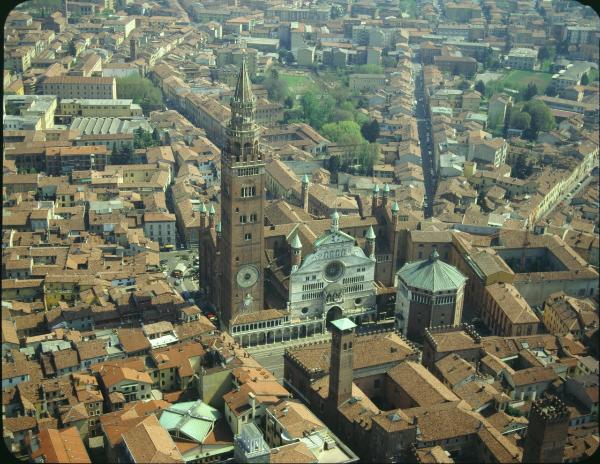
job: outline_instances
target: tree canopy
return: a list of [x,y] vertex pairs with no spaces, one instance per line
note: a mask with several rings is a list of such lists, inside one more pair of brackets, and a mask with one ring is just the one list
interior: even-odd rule
[[482,80],[478,80],[475,85],[474,88],[474,89],[483,95],[485,94],[485,84]]
[[321,132],[323,136],[332,141],[341,145],[353,145],[360,144],[364,142],[363,136],[361,134],[361,128],[355,121],[342,121],[324,124],[321,129]]
[[581,85],[588,85],[589,83],[589,78],[586,72],[582,76],[580,81]]
[[370,142],[373,143],[376,141],[380,134],[380,128],[379,124],[377,120],[373,119],[373,120],[369,122],[365,122],[361,127],[361,132],[364,138]]
[[279,74],[276,69],[272,69],[270,75],[264,79],[262,83],[267,89],[268,94],[268,98],[273,101],[283,101],[289,96],[289,91],[287,83],[283,80],[279,78]]
[[302,96],[300,101],[302,109],[302,115],[304,120],[315,129],[319,130],[326,122],[330,121],[335,105],[335,101],[330,95],[323,95],[319,98],[312,92],[307,92]]
[[526,112],[513,112],[510,117],[510,127],[524,131],[530,128],[531,120],[531,116]]
[[550,109],[546,104],[539,100],[532,100],[523,105],[522,112],[528,113],[531,118],[530,128],[526,132],[525,136],[531,140],[535,140],[540,131],[548,131],[553,129],[555,125],[555,120]]
[[531,82],[530,82],[524,90],[522,96],[523,94],[523,99],[527,101],[532,99],[531,98],[534,96],[538,94],[538,89],[535,83]]
[[149,79],[138,76],[130,76],[117,79],[117,94],[119,98],[129,99],[133,99],[134,103],[139,104],[142,108],[145,115],[153,111],[163,109],[164,105],[162,93],[160,89],[152,84]]

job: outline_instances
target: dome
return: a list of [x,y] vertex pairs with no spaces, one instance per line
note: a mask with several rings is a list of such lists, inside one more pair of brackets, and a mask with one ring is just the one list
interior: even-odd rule
[[405,264],[396,274],[400,280],[408,286],[420,289],[429,292],[434,293],[442,291],[449,291],[456,290],[463,286],[467,279],[458,269],[440,260],[436,249],[428,259]]

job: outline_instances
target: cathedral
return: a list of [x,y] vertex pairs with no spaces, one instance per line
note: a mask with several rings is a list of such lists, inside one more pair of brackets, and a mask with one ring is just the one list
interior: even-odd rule
[[[363,205],[361,216],[344,216],[335,211],[330,218],[315,217],[308,214],[306,204],[293,205],[283,200],[267,203],[265,193],[265,157],[260,145],[259,126],[255,123],[256,100],[253,94],[246,64],[243,61],[233,97],[230,102],[231,119],[227,128],[228,140],[222,152],[221,203],[220,222],[216,223],[214,211],[208,213],[204,206],[200,211],[200,280],[210,301],[216,308],[222,329],[229,331],[236,341],[245,346],[305,337],[324,332],[332,320],[347,317],[357,324],[377,320],[377,298],[383,294],[393,300],[394,273],[404,261],[404,253],[399,244],[405,242],[408,220],[401,228],[400,221],[403,214],[396,202],[389,204],[389,186],[374,189],[370,206]],[[306,175],[302,182],[302,203],[306,203],[310,183]]]

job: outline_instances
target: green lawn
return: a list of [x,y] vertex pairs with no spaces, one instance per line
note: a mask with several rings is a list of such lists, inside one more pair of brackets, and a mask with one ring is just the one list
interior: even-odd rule
[[518,70],[513,70],[500,80],[501,84],[505,87],[516,90],[520,90],[526,88],[529,83],[533,81],[537,87],[539,94],[543,94],[550,83],[552,79],[552,75],[549,73]]
[[290,93],[294,95],[301,94],[308,91],[318,91],[318,87],[313,80],[309,75],[302,75],[285,73],[280,71],[279,78],[287,83]]

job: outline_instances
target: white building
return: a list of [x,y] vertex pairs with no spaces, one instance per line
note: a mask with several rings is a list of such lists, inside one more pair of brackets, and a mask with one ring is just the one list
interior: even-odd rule
[[353,237],[339,230],[339,215],[335,211],[332,215],[331,229],[318,238],[314,245],[315,251],[301,260],[301,244],[297,234],[292,238],[291,246],[293,255],[289,286],[289,295],[288,308],[294,318],[304,319],[322,317],[328,322],[345,316],[359,322],[375,314],[375,234],[371,227],[366,236],[367,241],[366,252],[356,245]]
[[174,214],[164,213],[148,212],[144,214],[144,232],[147,237],[161,245],[176,245],[176,218]]

